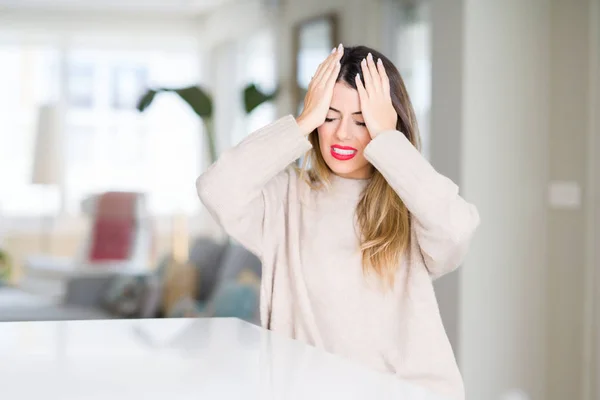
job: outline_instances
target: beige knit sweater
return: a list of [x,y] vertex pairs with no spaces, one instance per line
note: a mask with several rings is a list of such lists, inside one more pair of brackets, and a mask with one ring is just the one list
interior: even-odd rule
[[456,399],[464,399],[462,379],[441,320],[431,280],[457,268],[466,252],[470,239],[479,222],[478,210],[458,195],[458,188],[452,181],[437,173],[403,135],[396,131],[382,132],[365,147],[364,156],[378,169],[404,202],[413,217],[412,247],[399,263],[394,291],[383,292],[373,280],[363,276],[354,212],[362,190],[368,181],[347,179],[334,176],[331,190],[312,190],[291,165],[312,146],[299,129],[294,118],[290,114],[249,135],[241,143],[227,151],[197,181],[198,194],[204,204],[229,235],[260,257],[263,267],[261,290],[261,322],[264,327],[331,352],[354,360]]

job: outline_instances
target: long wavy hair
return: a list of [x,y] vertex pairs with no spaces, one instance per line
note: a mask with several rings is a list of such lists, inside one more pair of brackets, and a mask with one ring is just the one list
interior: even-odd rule
[[[411,218],[409,212],[401,199],[389,185],[380,172],[373,168],[373,173],[362,194],[356,209],[356,216],[360,232],[360,248],[362,256],[363,272],[367,275],[375,274],[391,287],[402,255],[410,246],[411,226]],[[420,141],[416,119],[410,99],[399,71],[387,57],[375,50],[365,46],[345,47],[337,81],[356,89],[355,77],[358,72],[363,83],[364,81],[360,63],[370,52],[375,60],[381,58],[390,82],[391,101],[398,116],[396,129],[403,134],[420,151]],[[327,187],[330,183],[329,177],[332,172],[321,155],[318,135],[316,129],[308,137],[313,146],[304,159],[301,172],[313,188]]]

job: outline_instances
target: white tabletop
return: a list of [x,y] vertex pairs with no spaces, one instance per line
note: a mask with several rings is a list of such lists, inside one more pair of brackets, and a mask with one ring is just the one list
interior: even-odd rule
[[7,399],[38,400],[43,399],[77,400],[90,399],[143,399],[147,400],[220,399],[252,400],[281,399],[290,400],[303,399],[373,399],[444,400],[389,375],[380,373],[271,332],[235,319],[154,319],[144,320],[78,321],[0,323],[0,397]]

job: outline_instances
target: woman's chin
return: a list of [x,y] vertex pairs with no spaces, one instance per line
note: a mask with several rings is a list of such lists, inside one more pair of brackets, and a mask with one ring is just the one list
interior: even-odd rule
[[369,169],[364,166],[353,163],[349,161],[341,161],[333,159],[334,160],[327,160],[328,167],[334,174],[343,178],[356,179],[363,179],[368,178],[370,173]]

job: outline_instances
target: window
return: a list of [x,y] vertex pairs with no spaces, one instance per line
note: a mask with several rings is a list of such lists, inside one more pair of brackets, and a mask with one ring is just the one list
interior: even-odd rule
[[179,54],[156,52],[125,52],[101,50],[95,51],[75,49],[68,55],[69,74],[67,87],[77,87],[77,91],[69,92],[69,106],[66,117],[66,133],[69,145],[66,181],[68,210],[75,213],[84,197],[97,192],[107,190],[135,190],[149,193],[149,206],[154,213],[165,214],[177,211],[193,212],[198,205],[194,184],[198,171],[201,127],[198,118],[175,94],[159,93],[153,105],[142,115],[134,107],[146,87],[180,87],[196,83],[200,77],[197,54]]
[[[11,216],[31,216],[57,212],[62,197],[68,213],[77,215],[82,200],[90,194],[110,190],[130,190],[147,192],[152,213],[193,212],[199,207],[193,183],[199,171],[202,127],[196,115],[174,94],[160,93],[147,111],[141,115],[135,108],[139,96],[148,87],[176,87],[198,83],[200,76],[200,60],[196,50],[162,51],[158,50],[130,51],[69,47],[61,50],[50,46],[0,45],[0,140],[0,203],[3,214]],[[37,110],[40,105],[64,99],[65,174],[63,189],[31,185],[31,178]]]
[[0,208],[5,215],[37,215],[52,212],[58,208],[60,196],[57,188],[31,185],[36,118],[35,108],[37,104],[58,100],[57,70],[58,66],[58,50],[48,46],[32,46],[2,45],[0,50],[0,120]]
[[[240,92],[247,84],[254,83],[262,91],[266,93],[271,93],[277,86],[276,56],[274,35],[271,29],[267,29],[257,33],[241,43],[239,55],[240,59],[238,63],[242,69],[240,73],[241,78],[240,87]],[[234,138],[235,143],[240,141],[244,136],[274,121],[277,116],[275,101],[269,101],[262,104],[245,117],[245,125],[240,137]]]

